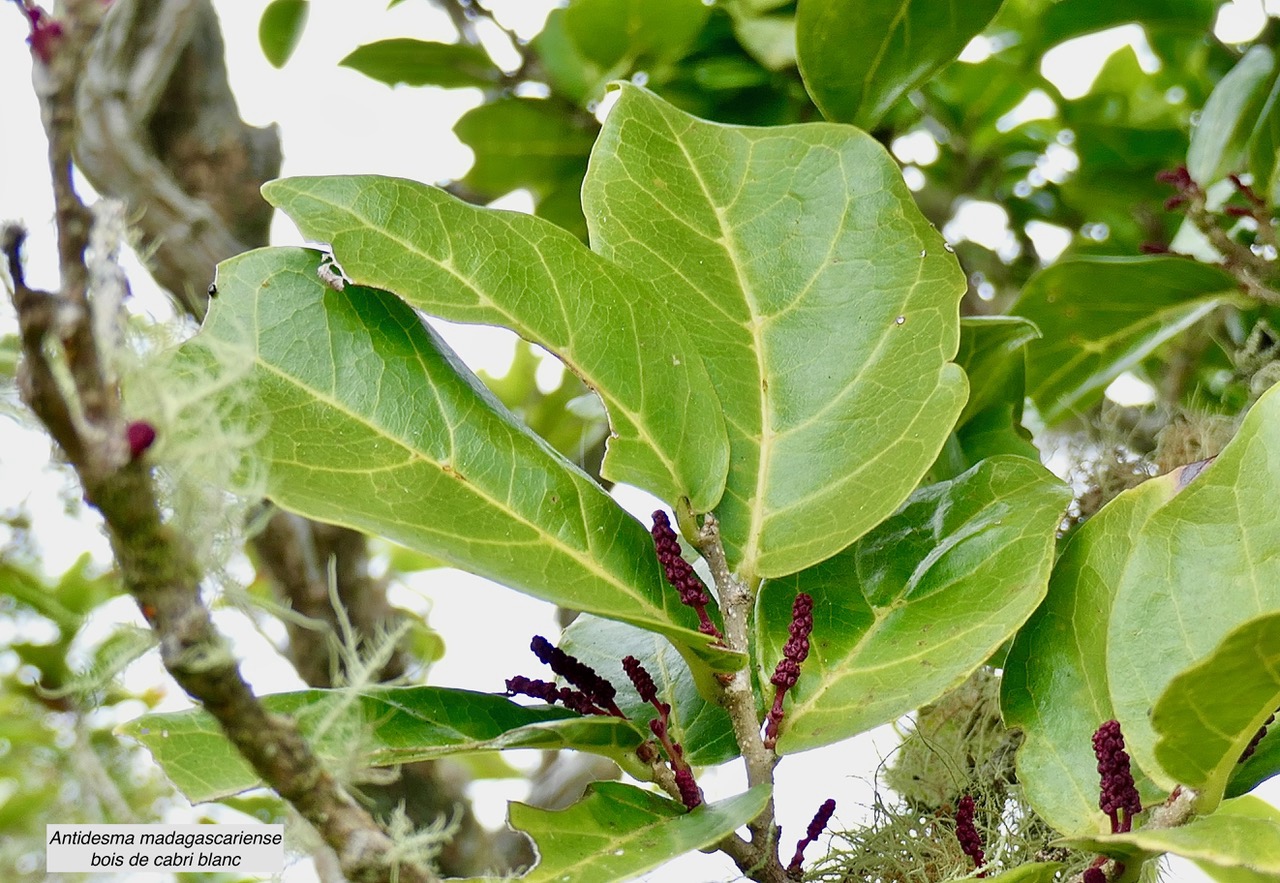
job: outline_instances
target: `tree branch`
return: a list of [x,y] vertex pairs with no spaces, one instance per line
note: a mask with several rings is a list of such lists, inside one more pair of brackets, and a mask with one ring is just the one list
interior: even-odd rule
[[[710,567],[717,590],[725,626],[725,640],[729,648],[749,655],[749,623],[755,600],[754,592],[728,566],[715,515],[708,513],[691,540]],[[778,756],[763,744],[749,663],[722,682],[721,701],[729,716],[746,768],[749,788],[763,783],[772,786]],[[788,878],[778,856],[774,803],[771,795],[762,812],[747,825],[752,837],[749,843],[733,834],[716,845],[732,858],[745,875],[763,883],[780,883]],[[682,524],[693,522],[693,516],[691,512],[679,515]]]
[[[164,523],[143,452],[151,440],[125,423],[118,390],[100,358],[95,328],[107,327],[92,310],[109,308],[90,301],[86,254],[92,217],[76,194],[71,175],[71,152],[75,137],[74,89],[102,5],[89,0],[66,3],[67,18],[53,51],[36,52],[36,80],[49,147],[50,169],[54,188],[62,291],[53,294],[28,287],[19,255],[25,232],[13,225],[0,238],[14,286],[12,296],[19,323],[23,355],[21,386],[24,398],[66,454],[81,480],[87,500],[102,512],[124,584],[159,637],[162,660],[179,685],[216,718],[229,739],[260,776],[311,822],[337,854],[345,874],[357,881],[425,881],[435,879],[431,872],[399,856],[396,845],[363,808],[331,777],[289,719],[266,711],[243,679],[229,647],[215,629],[200,596],[199,573],[187,547]],[[59,363],[65,361],[70,379],[60,383]]]

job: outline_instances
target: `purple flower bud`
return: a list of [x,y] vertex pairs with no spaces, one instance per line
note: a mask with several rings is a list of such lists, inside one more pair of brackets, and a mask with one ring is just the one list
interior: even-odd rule
[[622,659],[622,665],[626,674],[631,681],[641,699],[646,702],[657,703],[657,693],[656,686],[651,676],[638,659],[630,655]]
[[126,436],[130,451],[131,461],[137,460],[154,442],[156,438],[156,430],[150,423],[143,421],[135,421],[128,424],[126,431]]
[[712,600],[707,589],[690,564],[683,558],[677,537],[665,512],[658,510],[652,514],[653,524],[651,531],[655,546],[656,555],[668,582],[677,590],[681,603],[695,609],[700,619],[699,631],[717,638],[723,637],[704,609]]
[[[1113,832],[1130,831],[1133,816],[1142,811],[1141,800],[1136,788],[1120,725],[1117,720],[1109,720],[1099,727],[1092,739],[1100,780],[1100,808],[1111,817]],[[1125,814],[1124,818],[1120,816],[1122,810]]]
[[771,678],[771,683],[781,690],[791,689],[797,683],[800,672],[799,664],[789,658],[785,657],[779,661]]
[[1090,867],[1084,871],[1083,876],[1082,883],[1106,883],[1106,875],[1100,867]]
[[819,808],[808,826],[805,837],[798,841],[793,857],[787,869],[788,875],[798,879],[802,876],[803,853],[809,844],[816,841],[829,822],[836,805],[835,799],[827,799]]
[[[956,828],[956,836],[965,855],[973,861],[976,868],[981,868],[985,861],[982,839],[974,824],[975,804],[973,798],[969,795],[964,795],[959,800],[955,816]],[[986,876],[981,871],[978,876]]]
[[531,649],[537,658],[570,683],[581,690],[592,703],[605,709],[616,716],[625,717],[615,704],[616,688],[593,669],[580,661],[575,657],[554,646],[542,636],[535,636],[531,641]]
[[682,803],[691,811],[703,802],[702,794],[695,781],[692,770],[686,766],[675,771],[675,782],[680,794]]

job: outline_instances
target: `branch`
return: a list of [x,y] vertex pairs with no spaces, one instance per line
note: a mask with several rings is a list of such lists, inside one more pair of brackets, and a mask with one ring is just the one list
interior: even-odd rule
[[[749,654],[749,619],[755,603],[754,593],[728,566],[715,515],[708,513],[692,538],[693,543],[710,567],[719,598],[725,627],[725,641],[730,649]],[[721,702],[728,713],[746,767],[748,788],[763,784],[772,785],[778,756],[763,744],[749,663],[722,682]],[[763,883],[780,883],[789,879],[778,857],[774,802],[771,796],[760,814],[747,825],[751,838],[749,843],[733,834],[716,845],[732,858],[745,875]],[[680,512],[681,525],[693,523],[694,517],[691,512]]]
[[75,145],[77,164],[98,190],[125,200],[137,222],[156,279],[196,318],[204,316],[206,290],[218,262],[265,242],[272,210],[257,191],[261,184],[278,175],[281,158],[278,134],[274,126],[262,130],[248,126],[240,118],[226,79],[224,47],[210,0],[114,0],[90,49],[78,78],[74,108],[78,130]]
[[[23,397],[66,454],[81,481],[88,501],[102,513],[124,583],[159,638],[162,660],[179,685],[217,719],[228,738],[261,777],[318,829],[351,879],[361,881],[434,881],[431,872],[401,858],[393,841],[324,768],[289,718],[268,713],[243,679],[229,647],[216,630],[200,596],[199,572],[188,549],[164,522],[143,452],[155,434],[151,428],[125,424],[118,390],[102,363],[93,329],[107,326],[94,316],[88,290],[89,271],[86,258],[91,216],[75,192],[71,172],[75,85],[101,4],[80,0],[66,5],[68,19],[53,52],[36,50],[36,80],[49,147],[62,288],[58,294],[34,290],[26,284],[19,253],[26,232],[16,226],[6,227],[0,240],[13,283],[12,297],[18,318],[23,355],[21,386]],[[61,383],[59,363],[65,361],[69,377]]]

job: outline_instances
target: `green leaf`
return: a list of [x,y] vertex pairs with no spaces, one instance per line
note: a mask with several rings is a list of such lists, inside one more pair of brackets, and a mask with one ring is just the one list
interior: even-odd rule
[[701,0],[572,0],[564,12],[564,28],[580,54],[599,69],[606,78],[613,78],[648,64],[669,62],[682,57],[701,31],[710,12],[710,7]]
[[600,99],[608,82],[642,72],[654,83],[667,80],[672,64],[686,55],[703,30],[712,8],[701,0],[572,0],[565,9],[552,9],[541,32],[533,40],[532,47],[547,74],[553,93],[583,106]]
[[720,498],[728,465],[728,445],[717,396],[691,344],[671,318],[650,306],[654,297],[645,281],[599,258],[568,233],[538,218],[471,207],[435,188],[399,179],[354,176],[350,178],[297,178],[274,182],[263,188],[268,200],[291,215],[308,238],[330,242],[347,275],[356,282],[393,291],[414,307],[449,320],[503,325],[551,350],[603,398],[613,432],[601,471],[604,477],[637,485],[672,503],[687,495],[697,511],[708,511]]
[[373,79],[391,86],[404,83],[410,86],[437,86],[445,88],[490,87],[502,80],[502,74],[482,47],[464,43],[454,44],[402,38],[384,40],[360,46],[340,61],[338,65],[353,69]]
[[1253,46],[1218,83],[1205,104],[1198,123],[1192,131],[1187,157],[1187,168],[1193,180],[1207,186],[1225,177],[1228,173],[1242,171],[1245,148],[1259,120],[1259,111],[1276,80],[1274,55],[1267,46]]
[[258,36],[263,53],[270,64],[278,69],[285,65],[298,45],[309,14],[309,0],[273,0],[267,6],[260,19]]
[[688,667],[669,642],[654,634],[625,624],[583,615],[565,630],[559,646],[593,668],[618,688],[617,703],[627,718],[646,728],[648,721],[657,715],[653,706],[639,698],[621,666],[621,659],[629,655],[636,657],[653,677],[659,700],[672,706],[670,731],[674,740],[684,747],[686,760],[697,766],[711,766],[738,757],[739,751],[728,715],[722,707],[706,700],[700,692]]
[[70,637],[78,630],[83,618],[82,614],[63,605],[54,592],[35,574],[9,561],[0,560],[0,595],[7,596],[30,608],[55,624],[65,637]]
[[1022,421],[1025,393],[1026,345],[1040,336],[1038,329],[1031,323],[1019,317],[966,317],[961,320],[961,338],[956,363],[964,369],[970,385],[970,397],[929,476],[932,483],[957,476],[986,458],[1003,454],[1012,454],[1039,461],[1040,455]]
[[1068,841],[1072,847],[1114,855],[1171,853],[1219,869],[1253,871],[1274,880],[1280,873],[1280,815],[1273,806],[1257,798],[1247,796],[1224,802],[1213,814],[1200,816],[1181,826],[1163,829],[1144,827],[1128,833],[1104,835]]
[[725,6],[733,20],[734,35],[748,54],[766,69],[776,71],[785,70],[796,66],[796,40],[797,28],[795,16],[786,12],[774,14],[772,9],[763,9],[748,0],[731,0]]
[[1107,639],[1107,667],[1113,704],[1132,758],[1158,783],[1170,788],[1177,780],[1162,768],[1154,754],[1156,734],[1149,716],[1155,703],[1177,676],[1214,652],[1230,632],[1253,618],[1280,610],[1280,511],[1274,504],[1280,496],[1280,451],[1272,442],[1280,432],[1280,385],[1263,395],[1248,413],[1237,435],[1195,481],[1148,520],[1135,537],[1130,560],[1117,587]]
[[1032,276],[1010,311],[1035,323],[1044,336],[1029,347],[1028,377],[1029,393],[1046,423],[1057,423],[1097,401],[1111,381],[1146,358],[1157,348],[1226,303],[1234,302],[1237,287],[1234,278],[1218,267],[1179,257],[1154,256],[1146,257],[1085,257],[1061,261]]
[[543,28],[532,40],[530,46],[544,69],[553,93],[583,106],[591,100],[600,84],[600,74],[597,68],[582,55],[566,27],[566,12],[562,7],[550,10]]
[[527,874],[519,879],[525,883],[550,883],[554,881],[625,881],[651,870],[684,853],[710,846],[756,817],[764,808],[769,796],[769,787],[762,785],[728,799],[687,812],[683,806],[657,794],[621,783],[597,782],[590,785],[584,798],[566,810],[550,811],[518,803],[510,804],[509,818],[510,825],[529,834],[536,843],[541,861]]
[[753,128],[710,124],[687,115],[637,87],[625,86],[598,139],[582,196],[594,249],[647,279],[655,309],[681,317],[708,368],[728,423],[732,456],[727,486],[717,511],[731,564],[749,579],[794,573],[842,549],[895,510],[930,467],[962,407],[966,388],[962,370],[950,363],[958,346],[958,301],[965,287],[962,273],[937,232],[920,216],[895,162],[873,138],[846,127],[824,124]]
[[594,124],[575,115],[561,101],[508,97],[485,103],[464,114],[454,126],[454,132],[475,154],[474,164],[462,181],[483,197],[495,198],[520,188],[530,189],[535,195],[543,196],[559,188],[567,181],[581,179],[594,138]]
[[1151,711],[1151,722],[1156,733],[1155,756],[1167,774],[1180,783],[1198,790],[1197,811],[1210,813],[1221,799],[1243,751],[1269,716],[1280,706],[1280,610],[1248,621],[1228,634],[1213,652],[1173,678]]
[[1063,863],[1053,862],[1028,862],[1012,869],[984,878],[990,883],[1053,883],[1058,877],[1058,873],[1063,867]]
[[666,585],[646,529],[622,510],[595,482],[562,458],[507,412],[408,306],[391,295],[350,285],[337,292],[317,278],[320,255],[302,249],[266,249],[243,255],[219,265],[218,294],[201,333],[184,350],[195,361],[211,349],[233,352],[253,365],[245,387],[258,455],[264,462],[267,495],[289,510],[377,534],[534,596],[657,631],[716,666],[734,667],[736,655],[709,646],[709,638],[695,631],[696,617]]
[[1280,75],[1272,79],[1270,87],[1259,107],[1246,148],[1247,169],[1256,184],[1256,189],[1273,205],[1280,203],[1280,177],[1277,173],[1277,152],[1280,148]]
[[1052,563],[1056,530],[1071,494],[1039,464],[1018,456],[991,458],[956,479],[919,489],[898,512],[841,554],[796,575],[766,582],[757,601],[757,662],[762,682],[767,682],[787,640],[793,599],[802,590],[814,597],[814,622],[810,652],[796,687],[788,696],[778,751],[793,753],[835,742],[894,719],[934,699],[963,681],[1023,624],[1044,596]]
[[854,123],[869,130],[876,126],[895,102],[959,55],[970,40],[984,29],[999,9],[1003,0],[973,0],[963,3],[914,2],[910,0],[799,0],[796,19],[798,63],[808,91],[827,119]]
[[1038,22],[1039,38],[1047,48],[1067,39],[1133,22],[1137,22],[1149,27],[1201,32],[1211,28],[1216,9],[1215,0],[1058,0],[1047,7]]
[[[1091,740],[1096,728],[1114,717],[1106,671],[1106,629],[1115,589],[1130,555],[1132,540],[1149,518],[1179,491],[1188,473],[1172,473],[1146,482],[1117,496],[1084,524],[1070,538],[1054,566],[1046,600],[1018,634],[1005,661],[1001,703],[1006,725],[1023,731],[1024,741],[1017,755],[1018,778],[1028,802],[1049,825],[1068,836],[1108,831],[1109,823],[1098,807],[1100,785]],[[1144,800],[1158,796],[1154,787],[1135,771]]]
[[[633,724],[615,717],[582,717],[560,707],[523,706],[499,695],[433,687],[387,687],[356,691],[310,690],[264,696],[261,700],[270,712],[292,716],[322,761],[347,769],[397,765],[461,754],[513,748],[574,749],[610,756],[634,774],[644,772],[633,752],[645,738]],[[147,748],[176,786],[194,803],[215,799],[256,787],[260,781],[207,712],[197,709],[179,712],[144,715],[120,727],[119,732],[137,739]]]

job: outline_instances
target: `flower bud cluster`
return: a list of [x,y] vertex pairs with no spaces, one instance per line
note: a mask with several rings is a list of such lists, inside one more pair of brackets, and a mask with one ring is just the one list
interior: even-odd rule
[[[955,816],[956,836],[965,855],[969,857],[974,863],[975,868],[981,868],[985,863],[985,856],[982,839],[975,825],[975,803],[973,797],[966,794],[959,799]],[[985,876],[985,872],[979,871],[977,876],[981,877]]]
[[1092,741],[1100,777],[1100,808],[1110,816],[1113,833],[1131,831],[1132,817],[1142,811],[1141,799],[1137,791],[1119,722],[1115,720],[1109,720],[1100,726],[1094,735]]
[[[627,718],[616,703],[616,687],[592,668],[554,645],[542,636],[534,636],[530,645],[532,652],[558,675],[578,689],[561,687],[554,683],[518,676],[506,680],[507,696],[524,695],[552,704],[558,703],[581,714]],[[627,656],[622,661],[622,667],[642,700],[654,706],[659,715],[649,722],[649,727],[658,742],[645,742],[637,748],[637,754],[645,763],[660,763],[659,745],[665,751],[679,797],[686,808],[692,810],[703,802],[703,796],[694,778],[693,770],[685,759],[682,746],[670,737],[671,706],[659,699],[654,679],[635,656]]]
[[581,690],[590,701],[614,716],[625,717],[615,702],[616,688],[607,680],[599,675],[596,671],[552,644],[543,636],[534,636],[529,647],[538,659],[571,684]]
[[800,672],[800,666],[808,656],[810,648],[809,638],[814,626],[812,612],[814,599],[806,593],[798,593],[793,603],[792,618],[789,628],[789,638],[783,649],[783,658],[779,661],[771,678],[775,691],[773,705],[767,715],[764,737],[764,745],[770,749],[775,748],[779,727],[784,717],[783,700],[786,692],[796,685]]
[[681,603],[694,609],[699,618],[699,631],[720,639],[722,634],[707,613],[706,608],[712,601],[711,595],[690,564],[683,558],[677,537],[665,512],[658,510],[652,514],[653,524],[651,531],[654,541],[656,554],[668,582],[677,590]]
[[507,696],[523,695],[542,700],[552,705],[559,702],[568,708],[581,714],[609,714],[605,710],[598,707],[581,691],[560,687],[553,683],[520,676],[506,679]]
[[834,812],[836,804],[834,799],[830,798],[823,802],[808,825],[805,837],[801,838],[797,843],[794,854],[786,870],[789,877],[797,880],[802,879],[803,873],[802,863],[804,851],[810,843],[815,842],[829,822]]

